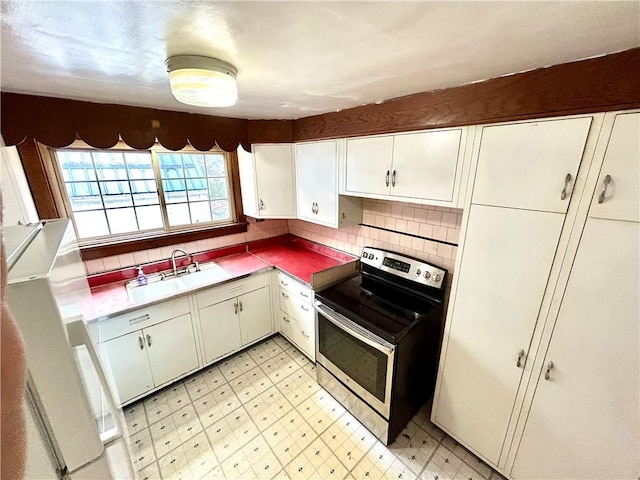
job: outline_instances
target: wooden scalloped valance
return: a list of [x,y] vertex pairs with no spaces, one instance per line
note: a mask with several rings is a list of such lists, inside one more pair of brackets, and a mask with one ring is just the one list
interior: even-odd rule
[[1,132],[6,145],[17,145],[30,138],[50,147],[61,148],[69,145],[79,138],[95,148],[111,148],[121,139],[134,149],[148,149],[157,141],[164,147],[171,150],[179,150],[189,143],[197,150],[207,151],[216,145],[224,151],[233,151],[240,145],[249,152],[251,148],[248,133],[248,120],[109,104],[104,104],[2,92],[1,97]]

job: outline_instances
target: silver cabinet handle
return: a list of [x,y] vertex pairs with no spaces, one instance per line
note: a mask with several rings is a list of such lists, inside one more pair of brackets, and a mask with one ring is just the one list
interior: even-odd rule
[[238,302],[234,303],[234,313],[237,314],[238,314],[238,303],[236,303]]
[[568,188],[572,178],[571,174],[568,173],[565,178],[564,182],[564,186],[563,189],[561,193],[561,200],[565,200],[567,198],[568,194]]
[[284,282],[282,279],[280,283],[284,286],[285,286],[285,287],[289,285],[289,284],[285,282]]
[[389,185],[389,181],[390,171],[388,170],[386,172],[385,181],[387,188]]
[[129,324],[131,325],[142,322],[148,320],[149,320],[150,316],[149,314],[145,314],[131,319],[129,320]]
[[282,296],[286,299],[289,299],[289,297],[286,293],[282,292]]
[[301,291],[300,294],[303,297],[307,298],[310,296],[307,294],[303,291]]
[[516,365],[518,368],[522,368],[524,367],[524,363],[523,360],[525,360],[525,352],[522,348],[518,353],[518,356]]
[[285,317],[284,316],[282,317],[284,322],[289,323],[290,323],[290,320],[289,320]]
[[303,305],[301,305],[301,309],[308,312],[309,311],[311,311]]
[[147,345],[150,347],[152,344],[151,340],[151,336],[148,334],[146,334]]
[[551,361],[549,361],[547,365],[546,371],[544,376],[545,380],[550,380],[550,373],[553,369],[554,367],[554,363]]
[[312,213],[315,213],[315,202],[312,202],[312,209],[311,207]]
[[319,210],[319,207],[317,201],[315,204],[315,214],[318,214]]
[[303,331],[301,331],[301,333],[304,337],[309,338],[309,335],[307,334]]
[[392,187],[395,187],[396,181],[396,170],[393,170],[392,177],[392,182],[391,180]]
[[606,175],[603,180],[603,187],[598,197],[598,203],[601,204],[604,202],[607,188],[612,179],[610,175]]
[[143,350],[144,348],[144,341],[142,337],[138,337],[139,346],[140,350]]
[[264,203],[262,199],[260,199],[259,202],[259,210],[264,210],[265,206],[264,208]]
[[242,312],[243,308],[242,302],[240,300],[239,302],[239,311]]

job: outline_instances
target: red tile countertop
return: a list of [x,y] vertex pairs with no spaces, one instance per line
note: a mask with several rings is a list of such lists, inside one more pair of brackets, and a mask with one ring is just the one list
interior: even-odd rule
[[[194,258],[201,262],[214,261],[232,276],[226,281],[248,275],[255,272],[275,266],[310,285],[312,274],[356,260],[356,257],[329,248],[291,235],[281,236],[237,246],[196,254]],[[160,298],[144,303],[137,303],[130,299],[125,286],[125,282],[134,278],[137,274],[135,267],[121,270],[90,276],[91,296],[90,303],[84,307],[85,318],[91,320],[110,316],[164,300]],[[145,273],[153,273],[171,268],[170,263],[166,260],[145,266]],[[186,291],[179,294],[189,293]]]

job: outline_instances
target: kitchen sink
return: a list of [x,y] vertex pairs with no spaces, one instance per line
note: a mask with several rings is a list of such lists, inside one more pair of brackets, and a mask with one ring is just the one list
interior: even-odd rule
[[215,283],[229,278],[232,276],[215,262],[212,262],[201,265],[201,271],[195,272],[183,273],[176,276],[167,276],[161,273],[153,274],[147,276],[148,284],[143,286],[138,285],[136,280],[132,280],[126,283],[126,286],[130,299],[137,303],[141,303],[147,301],[177,294],[181,292]]

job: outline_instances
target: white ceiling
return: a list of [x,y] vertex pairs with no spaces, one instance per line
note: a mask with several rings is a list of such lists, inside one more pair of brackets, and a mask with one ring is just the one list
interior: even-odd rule
[[[425,1],[343,2],[155,1],[1,0],[0,87],[6,91],[254,119],[293,119],[352,107],[420,92],[450,87],[522,71],[629,49],[640,45],[640,1],[446,2]],[[233,107],[222,109],[192,107],[180,104],[171,96],[164,62],[168,55],[191,54],[217,57],[235,64],[238,70],[239,102]]]

